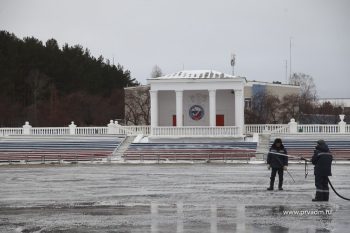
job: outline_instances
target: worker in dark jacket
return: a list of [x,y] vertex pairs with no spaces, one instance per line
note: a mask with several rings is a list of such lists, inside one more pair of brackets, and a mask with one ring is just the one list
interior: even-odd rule
[[316,193],[315,198],[311,200],[313,201],[329,201],[329,197],[328,176],[331,176],[331,166],[333,158],[328,147],[328,146],[324,140],[319,140],[314,151],[314,154],[312,158],[312,163],[315,165],[314,170],[315,179]]
[[279,178],[279,182],[278,186],[279,190],[283,190],[282,186],[283,184],[283,171],[287,169],[288,163],[288,157],[280,154],[287,154],[287,152],[282,143],[282,141],[280,138],[276,138],[269,151],[267,158],[268,169],[272,168],[271,169],[270,186],[267,190],[273,190],[274,188],[274,183],[276,175],[277,171],[278,172]]

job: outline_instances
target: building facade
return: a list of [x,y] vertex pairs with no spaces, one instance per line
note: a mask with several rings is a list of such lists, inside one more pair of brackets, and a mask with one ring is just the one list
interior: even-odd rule
[[[254,81],[248,81],[243,77],[233,76],[215,71],[201,70],[183,71],[148,80],[148,84],[143,86],[125,88],[125,115],[126,123],[130,125],[137,124],[150,124],[154,126],[234,126],[244,124],[244,108],[251,108],[254,95],[260,92],[264,92],[276,96],[281,99],[287,95],[298,95],[300,90],[299,86],[290,85],[278,83],[273,83]],[[145,116],[145,109],[149,109],[149,115]]]
[[244,124],[244,86],[246,82],[245,78],[230,75],[215,71],[201,70],[194,71],[182,71],[156,78],[148,79],[148,83],[150,87],[151,113],[151,127],[166,126],[174,126],[178,127],[189,126],[238,126],[243,128]]
[[273,83],[254,81],[247,81],[247,82],[244,88],[245,98],[245,107],[246,109],[250,109],[252,105],[253,97],[258,94],[263,92],[264,93],[271,95],[276,96],[281,100],[284,96],[289,95],[299,95],[300,91],[300,87],[298,86],[286,84],[278,83]]

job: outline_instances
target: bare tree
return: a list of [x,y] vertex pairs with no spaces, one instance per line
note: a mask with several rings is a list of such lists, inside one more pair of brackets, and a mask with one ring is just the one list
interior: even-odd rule
[[300,99],[301,101],[300,95],[296,94],[289,94],[291,95],[287,95],[282,98],[280,110],[281,110],[280,119],[281,122],[283,123],[287,123],[289,122],[291,118],[298,119],[299,119],[299,107]]
[[147,86],[138,86],[140,87],[128,88],[130,89],[125,89],[125,118],[126,124],[140,125],[141,124],[149,125],[150,123],[150,102],[149,87]]
[[257,124],[276,123],[279,121],[280,109],[279,111],[280,105],[280,101],[278,97],[274,95],[272,95],[265,91],[261,91],[261,92],[255,94],[252,98],[252,108],[250,109],[246,109],[245,112],[245,119],[246,123],[251,124]]
[[300,93],[299,110],[301,113],[305,113],[310,114],[314,113],[316,102],[317,97],[317,93],[316,86],[311,76],[303,73],[294,73],[290,79],[290,84],[300,86]]
[[158,65],[156,65],[152,68],[151,77],[152,78],[157,78],[163,76],[163,73],[161,69]]

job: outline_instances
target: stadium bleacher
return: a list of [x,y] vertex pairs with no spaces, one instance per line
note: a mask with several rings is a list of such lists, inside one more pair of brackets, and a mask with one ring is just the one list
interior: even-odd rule
[[125,136],[113,135],[89,136],[24,136],[8,136],[0,139],[0,162],[9,162],[9,163],[22,161],[27,162],[66,161],[74,162],[75,161],[94,161],[102,159],[112,155],[113,152],[123,140]]
[[167,142],[157,143],[132,143],[126,151],[123,156],[125,160],[248,160],[253,157],[255,157],[255,153],[257,146],[257,142],[231,142],[219,143],[215,142],[203,143],[171,143]]
[[[293,139],[290,138],[282,140],[284,145],[287,150],[288,154],[292,155],[299,156],[310,159],[313,155],[315,148],[317,139],[309,139],[311,138],[305,139]],[[334,159],[339,160],[350,160],[350,138],[346,138],[342,137],[343,138],[335,138],[325,139],[328,145],[331,152],[332,152]],[[270,147],[272,144],[274,140],[270,140]]]

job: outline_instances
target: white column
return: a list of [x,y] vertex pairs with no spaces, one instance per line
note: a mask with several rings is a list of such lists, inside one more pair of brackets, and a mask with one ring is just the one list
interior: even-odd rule
[[244,104],[243,91],[241,90],[234,90],[235,98],[235,126],[237,126],[241,128],[240,134],[243,134],[244,120]]
[[181,90],[177,90],[176,93],[176,126],[178,127],[182,127],[183,125],[183,91]]
[[150,90],[151,109],[151,127],[157,127],[158,125],[158,91]]
[[216,90],[209,90],[209,124],[211,127],[215,127],[216,125]]

